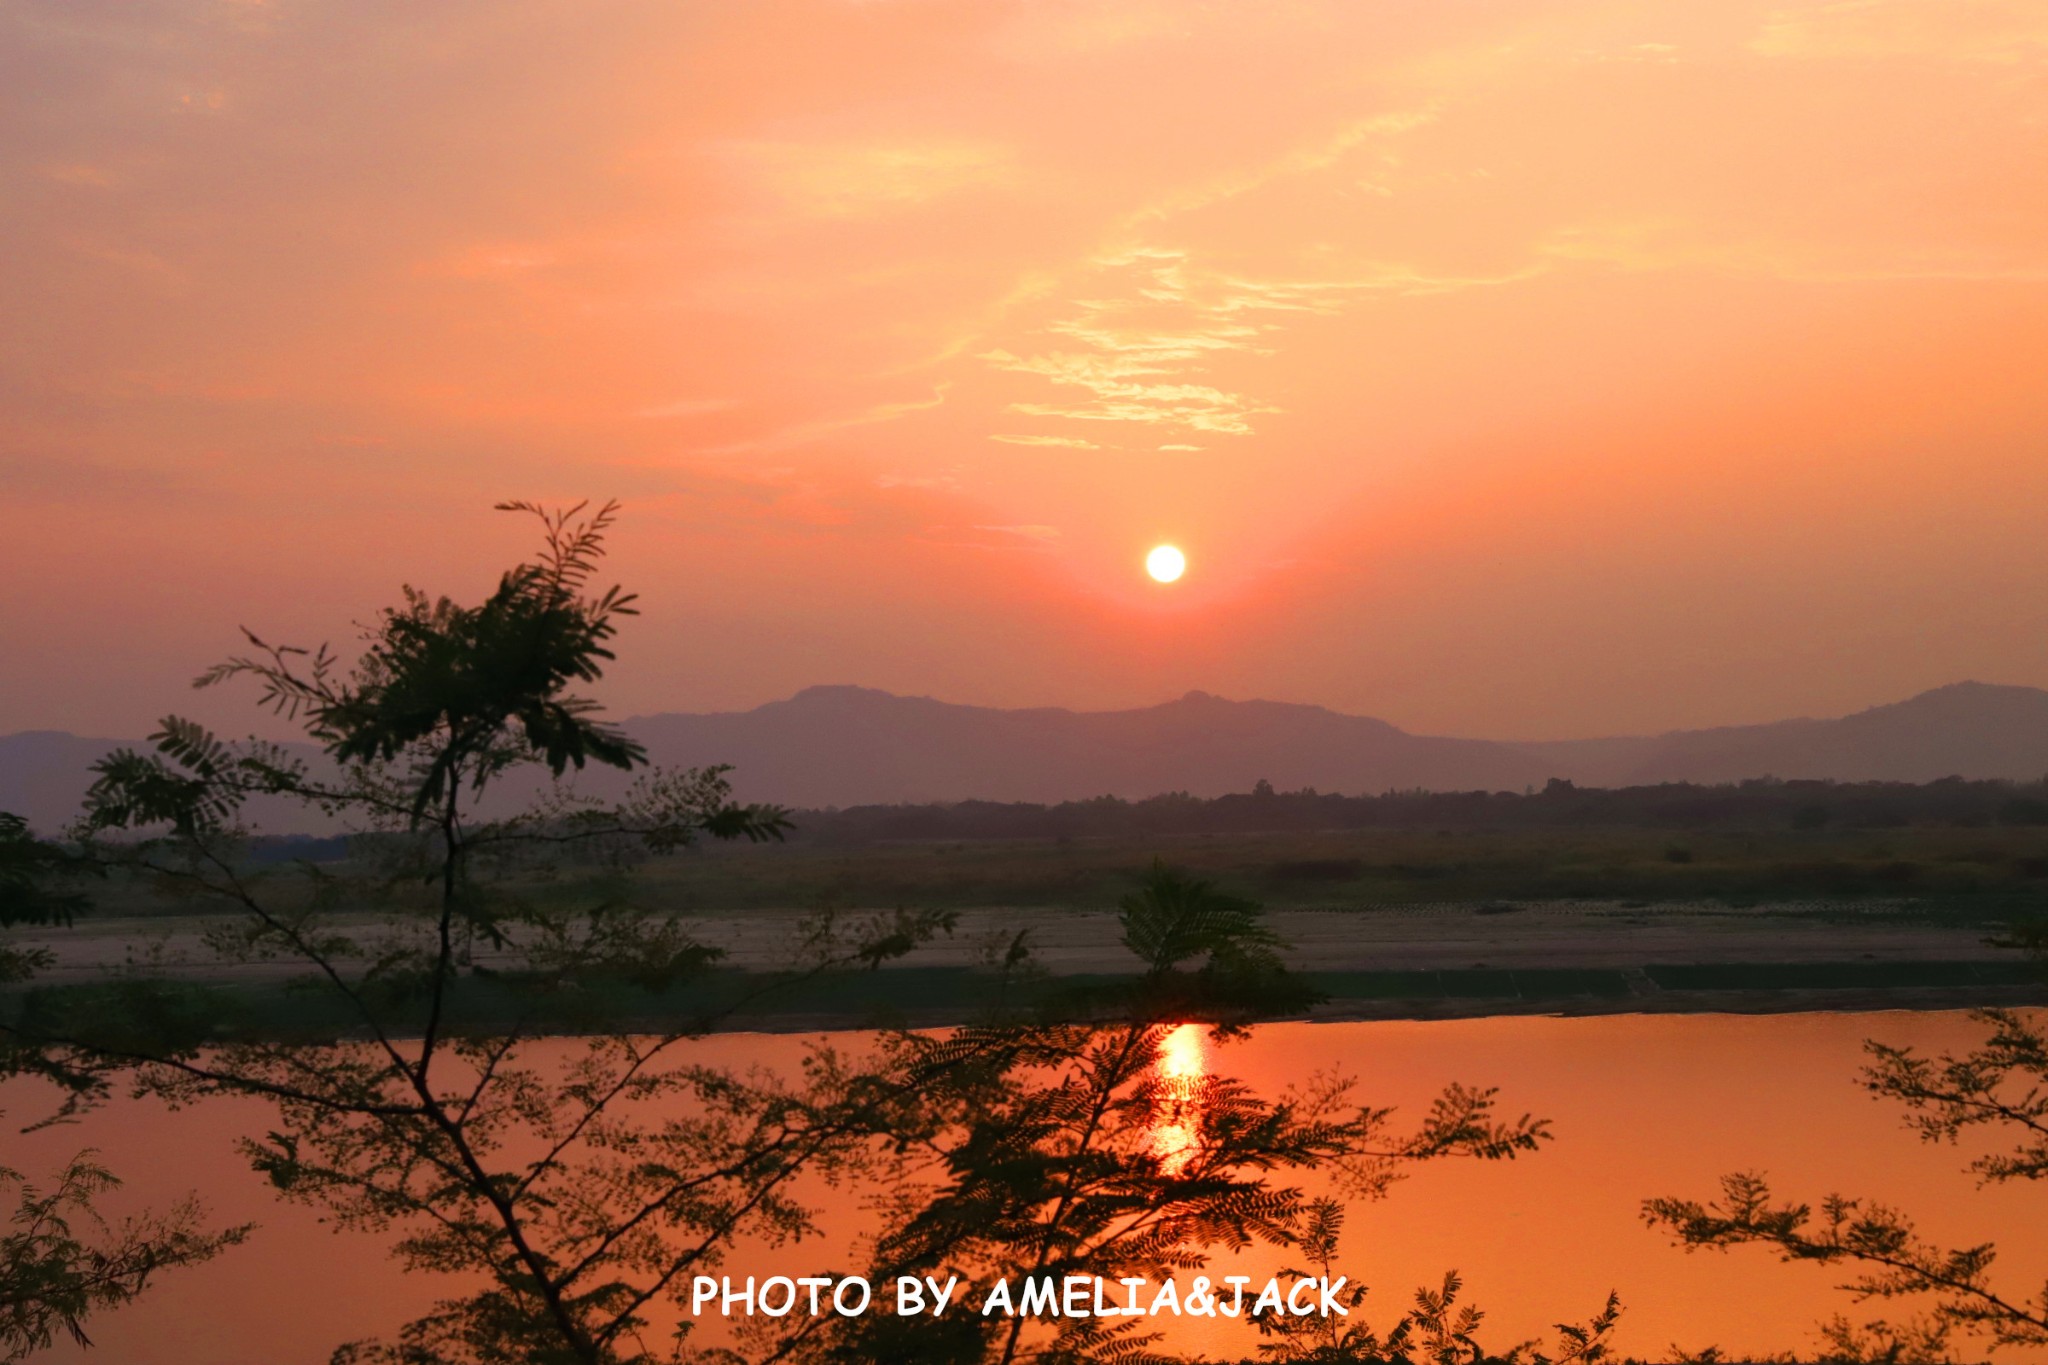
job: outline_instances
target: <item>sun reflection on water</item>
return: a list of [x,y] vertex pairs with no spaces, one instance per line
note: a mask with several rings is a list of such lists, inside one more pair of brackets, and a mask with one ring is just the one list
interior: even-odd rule
[[1152,1133],[1153,1150],[1161,1159],[1163,1169],[1168,1175],[1178,1174],[1192,1157],[1200,1142],[1201,1114],[1201,1083],[1206,1073],[1206,1056],[1201,1025],[1184,1024],[1174,1027],[1161,1042],[1156,1063],[1158,1086]]

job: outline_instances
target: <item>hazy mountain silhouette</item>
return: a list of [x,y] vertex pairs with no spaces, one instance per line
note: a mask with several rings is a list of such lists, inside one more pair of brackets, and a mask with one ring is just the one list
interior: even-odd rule
[[1768,775],[1789,779],[1929,781],[1948,776],[2034,780],[2048,773],[2048,690],[1963,681],[1833,720],[1797,719],[1770,724],[1674,732],[1654,737],[1521,744],[1516,747],[1583,785],[1618,786],[1682,781],[1716,783]]
[[1262,778],[1281,788],[1357,791],[1427,786],[1442,789],[1519,789],[1548,777],[1542,761],[1500,743],[1413,736],[1379,720],[1343,715],[1321,707],[1259,701],[1233,702],[1196,691],[1162,705],[1126,711],[1004,710],[952,704],[855,687],[811,687],[792,698],[742,713],[642,716],[627,725],[661,762],[731,762],[740,795],[807,807],[964,799],[1052,801],[1106,794],[1135,797],[1182,790],[1201,796],[1248,790]]
[[[77,817],[92,778],[91,765],[119,747],[148,749],[142,741],[80,737],[67,732],[46,730],[0,735],[0,810],[22,815],[36,830],[49,835],[62,830]],[[330,832],[322,818],[294,802],[273,796],[256,798],[246,807],[250,819],[269,834],[321,834]],[[284,749],[304,761],[317,765],[324,760],[316,747],[289,743]]]
[[[745,712],[640,716],[625,723],[659,763],[682,766],[730,762],[739,796],[803,807],[971,799],[1050,802],[1108,794],[1135,798],[1178,790],[1205,797],[1246,790],[1263,778],[1278,788],[1363,793],[1400,789],[1519,791],[1557,777],[1599,787],[1682,781],[1713,783],[1762,777],[1921,781],[1944,777],[2035,779],[2048,773],[2048,691],[1962,682],[1842,718],[1675,732],[1658,736],[1524,743],[1417,736],[1380,721],[1309,705],[1220,699],[1198,691],[1159,706],[1106,712],[973,707],[849,686],[816,687]],[[90,765],[117,742],[40,730],[0,738],[0,808],[20,812],[40,829],[58,829],[76,812]],[[621,785],[615,774],[600,774],[590,784],[595,793]],[[317,832],[274,823],[273,833]]]
[[67,732],[42,730],[0,736],[0,809],[21,815],[35,828],[47,834],[58,831],[76,817],[90,780],[89,766],[119,746],[123,741],[80,737]]
[[957,705],[854,687],[818,687],[748,712],[640,717],[627,724],[662,762],[732,762],[742,795],[805,806],[965,799],[1053,801],[1105,794],[1138,797],[1179,790],[1205,796],[1247,790],[1261,778],[1279,788],[1374,793],[1392,789],[1519,790],[1554,777],[1603,786],[1674,781],[1727,782],[1762,776],[1921,781],[1947,776],[2034,779],[2048,772],[2048,691],[1963,682],[1837,720],[1803,720],[1636,737],[1538,744],[1414,736],[1381,721],[1293,703],[1227,701],[1198,692],[1159,706],[1126,711],[1002,710]]

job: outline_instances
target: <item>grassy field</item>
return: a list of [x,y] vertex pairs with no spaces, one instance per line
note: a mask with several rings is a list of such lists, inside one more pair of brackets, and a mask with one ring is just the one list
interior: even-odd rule
[[[1420,1017],[1499,1012],[1967,1005],[2044,998],[2033,966],[1985,945],[1994,932],[2048,909],[2048,827],[1927,825],[1886,828],[1359,830],[707,846],[621,872],[593,864],[522,873],[512,888],[528,899],[568,906],[616,900],[696,918],[692,933],[726,953],[718,968],[673,997],[593,983],[536,1023],[565,1033],[607,1024],[664,1029],[738,1008],[726,1028],[851,1027],[890,1021],[957,1023],[987,1003],[991,979],[973,965],[1022,930],[1050,979],[1019,987],[1028,998],[1128,971],[1112,909],[1156,857],[1267,905],[1289,961],[1329,998],[1327,1018]],[[175,1030],[184,994],[227,1035],[347,1031],[348,1019],[290,989],[281,970],[217,968],[203,938],[222,903],[162,896],[136,881],[94,884],[95,911],[72,926],[15,933],[53,955],[36,991],[46,1006],[93,1016],[131,987],[134,964],[169,975],[145,1013]],[[956,930],[883,971],[811,982],[793,995],[772,988],[807,911],[958,910]],[[459,987],[463,1026],[484,1032],[510,1021],[509,1004],[481,977]],[[373,904],[348,891],[327,902],[345,920],[431,902],[431,889],[414,878]],[[250,872],[274,881],[265,896],[274,906],[311,897],[316,880],[299,864],[272,861]]]
[[[1811,1008],[1908,1002],[1944,1006],[2001,1001],[2036,977],[2028,964],[1984,946],[1987,935],[2048,906],[2048,829],[1925,827],[1866,830],[1653,831],[1637,829],[1448,832],[1346,831],[1027,840],[709,847],[642,865],[631,879],[592,865],[526,876],[522,893],[564,905],[624,897],[646,908],[697,917],[704,941],[730,950],[719,969],[672,999],[607,988],[576,997],[548,1027],[571,1032],[603,1022],[672,1027],[702,1009],[722,1014],[773,981],[803,911],[960,910],[958,932],[878,974],[839,977],[743,1008],[725,1026],[783,1028],[961,1020],[985,1003],[990,979],[969,964],[1020,928],[1063,988],[1127,970],[1111,910],[1156,856],[1268,905],[1293,961],[1329,998],[1337,1017],[1391,1017],[1558,1009]],[[102,884],[100,914],[40,936],[56,960],[45,980],[67,1007],[91,1011],[123,961],[155,936],[172,952],[196,952],[204,923],[178,916],[222,913],[220,904],[157,897],[140,884]],[[261,974],[223,974],[200,967],[177,990],[221,991],[233,1032],[325,1031],[346,1025]],[[487,1030],[509,1017],[487,981],[463,983],[467,1026]],[[284,900],[306,893],[310,881],[288,863],[265,868]],[[339,903],[337,911],[392,909]],[[426,897],[416,882],[396,894]]]
[[1666,833],[1640,830],[1424,833],[1373,831],[1156,837],[1144,842],[1084,838],[1039,841],[880,844],[854,848],[710,848],[648,867],[644,894],[651,903],[704,912],[767,907],[954,907],[992,905],[1107,908],[1154,856],[1187,867],[1273,907],[1336,910],[1433,903],[1595,900],[1630,903],[1718,901],[1733,905],[1812,901],[1910,905],[1932,913],[2002,919],[2029,902],[2048,904],[2048,833],[2038,829],[1928,829]]
[[[857,847],[711,845],[645,864],[634,879],[633,900],[655,909],[708,914],[752,910],[1026,907],[1109,910],[1154,857],[1188,868],[1274,908],[1341,911],[1416,905],[1597,901],[1647,908],[1663,903],[1808,906],[1812,913],[1925,917],[1952,923],[1998,923],[2048,904],[2048,831],[2038,827],[1911,827],[1882,830],[1668,831],[1621,829],[1473,832],[1346,831],[870,844]],[[179,915],[200,907],[132,885],[99,885],[94,894],[105,912],[124,915]],[[542,898],[605,895],[611,876],[599,868],[567,867],[526,887]]]

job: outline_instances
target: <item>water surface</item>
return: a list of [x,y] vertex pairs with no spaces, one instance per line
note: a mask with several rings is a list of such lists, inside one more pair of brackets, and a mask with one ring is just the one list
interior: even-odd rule
[[[1365,1096],[1416,1114],[1445,1081],[1500,1086],[1505,1107],[1551,1117],[1557,1139],[1537,1156],[1506,1163],[1443,1162],[1420,1168],[1385,1200],[1353,1211],[1346,1260],[1374,1287],[1366,1311],[1388,1321],[1417,1287],[1458,1268],[1472,1300],[1489,1309],[1486,1339],[1496,1348],[1597,1311],[1610,1287],[1625,1301],[1620,1347],[1639,1356],[1717,1344],[1732,1354],[1815,1348],[1814,1322],[1854,1306],[1830,1286],[1846,1276],[1822,1267],[1780,1265],[1762,1251],[1684,1254],[1641,1223],[1638,1206],[1647,1195],[1711,1195],[1718,1175],[1735,1169],[1766,1169],[1786,1195],[1814,1201],[1829,1191],[1880,1196],[1913,1212],[1930,1238],[1956,1246],[1997,1239],[2000,1281],[2022,1298],[2035,1293],[2048,1273],[2048,1189],[1979,1190],[1961,1170],[1971,1152],[1925,1145],[1855,1083],[1865,1037],[1932,1048],[1968,1046],[1982,1030],[1958,1012],[1865,1014],[1659,1015],[1270,1025],[1241,1043],[1172,1052],[1170,1066],[1228,1071],[1276,1087],[1335,1066],[1360,1076]],[[7,1139],[4,1164],[44,1172],[82,1145],[98,1146],[139,1204],[199,1189],[223,1219],[260,1222],[252,1241],[210,1265],[163,1278],[138,1305],[94,1324],[97,1352],[64,1347],[46,1358],[159,1365],[314,1365],[341,1341],[389,1330],[433,1301],[436,1284],[390,1264],[381,1238],[328,1230],[311,1210],[283,1204],[232,1153],[233,1137],[267,1127],[263,1106],[224,1102],[174,1114],[151,1102],[118,1101],[77,1125]],[[846,1203],[827,1214],[833,1244],[734,1262],[733,1273],[800,1274],[847,1262],[843,1243],[859,1223]],[[707,1058],[778,1063],[796,1056],[801,1037],[728,1034],[700,1045]],[[1264,1275],[1273,1262],[1252,1255],[1211,1272]],[[26,1093],[10,1091],[10,1119],[26,1117]],[[1207,1344],[1250,1352],[1243,1337]],[[1186,1135],[1163,1132],[1165,1150]]]

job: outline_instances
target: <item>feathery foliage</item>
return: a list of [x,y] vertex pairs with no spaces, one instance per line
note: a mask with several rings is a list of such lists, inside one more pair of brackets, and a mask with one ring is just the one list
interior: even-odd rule
[[[0,1166],[0,1200],[14,1199],[0,1238],[0,1361],[19,1361],[64,1337],[82,1345],[91,1344],[84,1326],[90,1316],[126,1304],[141,1294],[155,1271],[196,1264],[240,1241],[248,1228],[207,1230],[199,1204],[191,1197],[163,1212],[144,1212],[110,1227],[93,1202],[120,1183],[88,1150],[73,1157],[46,1192],[15,1170]],[[67,924],[87,907],[83,894],[57,885],[92,870],[79,856],[59,845],[35,839],[21,818],[0,811],[0,928],[21,924]],[[69,1090],[89,1083],[37,1048],[0,1034],[0,1077],[37,1076]],[[0,984],[23,982],[51,963],[47,950],[22,950],[0,943]]]
[[[22,925],[67,925],[86,905],[85,897],[75,889],[58,885],[87,870],[76,857],[60,846],[34,838],[22,817],[0,810],[0,928]],[[22,980],[48,964],[48,953],[0,944],[0,984]]]
[[[675,1288],[743,1235],[786,1238],[808,1227],[808,1211],[788,1193],[798,1172],[828,1173],[867,1139],[884,1084],[821,1048],[800,1078],[734,1074],[692,1063],[683,1045],[713,1021],[696,1011],[647,1036],[606,1030],[540,1047],[537,1036],[590,1018],[605,991],[679,986],[719,958],[678,920],[616,896],[567,904],[531,893],[564,849],[624,864],[709,839],[776,839],[788,826],[781,810],[734,802],[723,769],[643,773],[619,803],[583,799],[559,780],[588,763],[639,769],[646,756],[575,689],[600,678],[631,594],[592,587],[616,507],[555,512],[509,503],[542,523],[542,549],[473,608],[411,589],[367,629],[358,658],[346,665],[331,649],[275,646],[245,631],[255,651],[201,675],[198,686],[254,679],[262,705],[299,723],[327,760],[319,770],[272,744],[229,742],[180,717],[165,719],[147,752],[117,751],[101,763],[78,831],[88,860],[234,914],[210,939],[219,960],[283,973],[348,1021],[339,1036],[218,1042],[215,1029],[232,1003],[217,990],[146,980],[119,983],[80,1009],[32,996],[7,1031],[104,1090],[119,1076],[180,1106],[219,1096],[257,1096],[273,1104],[274,1127],[242,1144],[247,1159],[287,1198],[318,1206],[341,1225],[387,1233],[406,1265],[471,1284],[389,1342],[352,1345],[345,1360],[626,1362],[656,1359]],[[285,878],[240,856],[249,801],[280,797],[379,838],[373,856],[341,870],[305,866]],[[782,983],[896,956],[942,926],[943,916],[902,914],[816,922]],[[538,801],[506,814],[490,806],[503,777],[523,767],[551,781]],[[494,1012],[484,1021],[472,1006],[487,989]]]
[[[2031,1297],[2002,1290],[1991,1277],[1997,1248],[1990,1242],[1959,1248],[1940,1247],[1922,1238],[1908,1214],[1883,1203],[1830,1194],[1818,1206],[1778,1198],[1763,1173],[1742,1172],[1724,1176],[1718,1201],[1654,1198],[1643,1205],[1647,1222],[1672,1234],[1687,1250],[1752,1245],[1772,1247],[1783,1260],[1854,1266],[1857,1275],[1841,1286],[1859,1300],[1911,1300],[1930,1305],[1902,1321],[1875,1320],[1859,1326],[1839,1317],[1822,1330],[1836,1352],[1846,1358],[1909,1361],[1945,1359],[1955,1336],[1965,1336],[1990,1348],[2048,1346],[2048,1285]],[[1908,1124],[1929,1142],[1952,1143],[1966,1131],[1985,1127],[2010,1133],[2013,1146],[1975,1159],[1968,1167],[1984,1185],[2048,1177],[2048,1038],[2038,1023],[2007,1010],[1982,1010],[1975,1017],[1989,1029],[1986,1041],[1970,1051],[1933,1057],[1872,1040],[1864,1045],[1872,1061],[1863,1071],[1863,1084],[1874,1095],[1906,1106]]]
[[[104,759],[77,832],[89,861],[234,913],[210,941],[221,962],[284,973],[348,1022],[332,1036],[221,1039],[221,993],[149,980],[118,983],[82,1011],[34,998],[7,1029],[89,1080],[83,1103],[122,1077],[178,1106],[230,1095],[267,1100],[274,1123],[241,1150],[284,1198],[313,1205],[343,1227],[384,1234],[410,1270],[449,1276],[450,1296],[391,1338],[343,1346],[343,1365],[629,1365],[734,1357],[726,1347],[700,1352],[682,1303],[692,1276],[718,1268],[736,1244],[779,1246],[815,1232],[805,1181],[858,1181],[877,1203],[867,1274],[1156,1276],[1200,1269],[1213,1254],[1256,1246],[1334,1250],[1335,1220],[1303,1187],[1311,1173],[1357,1198],[1381,1195],[1412,1162],[1448,1157],[1504,1160],[1535,1151],[1549,1135],[1541,1120],[1501,1118],[1493,1091],[1451,1085],[1409,1126],[1332,1075],[1274,1096],[1180,1056],[1312,1003],[1256,905],[1160,864],[1119,904],[1124,941],[1142,968],[1134,981],[1065,993],[1030,1015],[1005,1008],[1007,978],[1032,968],[1022,935],[1004,953],[989,1020],[945,1035],[888,1032],[866,1056],[812,1046],[795,1072],[738,1071],[694,1062],[687,1043],[716,1021],[709,1009],[632,1034],[596,1007],[606,990],[682,988],[721,956],[678,919],[618,894],[567,904],[533,890],[564,853],[628,864],[709,839],[780,839],[786,814],[733,801],[724,768],[642,773],[623,802],[595,803],[562,781],[585,764],[641,769],[647,757],[576,689],[599,680],[632,595],[592,587],[616,510],[508,505],[542,521],[542,549],[473,608],[411,589],[367,629],[358,658],[265,642],[200,677],[199,686],[254,680],[261,704],[299,724],[324,757],[312,765],[273,744],[227,741],[177,716],[164,720],[147,750]],[[872,1316],[760,1322],[739,1344],[760,1361],[950,1361],[1125,1365],[1169,1358],[1140,1320]],[[290,800],[376,838],[346,867],[302,866],[288,879],[241,856],[251,800]],[[823,971],[877,966],[950,926],[944,914],[816,920],[777,984],[791,989]],[[1477,1325],[1449,1280],[1396,1327],[1399,1343],[1449,1365]],[[522,769],[546,783],[538,801],[506,814],[503,779]],[[1612,1308],[1583,1330],[1577,1359],[1595,1360]]]
[[94,1203],[121,1183],[87,1151],[70,1161],[47,1191],[30,1184],[17,1172],[0,1167],[0,1194],[15,1193],[18,1202],[0,1236],[0,1362],[19,1361],[64,1339],[90,1346],[85,1322],[96,1313],[126,1304],[139,1296],[155,1273],[202,1262],[246,1238],[248,1226],[208,1232],[197,1204],[188,1200],[162,1212],[142,1214],[110,1226],[95,1210]]
[[[1448,1156],[1506,1159],[1534,1151],[1549,1134],[1541,1120],[1496,1118],[1494,1092],[1450,1086],[1416,1127],[1399,1129],[1392,1110],[1361,1104],[1349,1079],[1328,1075],[1273,1098],[1195,1061],[1188,1051],[1227,1042],[1259,1015],[1298,1008],[1309,996],[1284,968],[1258,906],[1158,863],[1119,907],[1125,943],[1144,965],[1136,981],[1114,993],[1073,994],[1041,1016],[994,1020],[942,1036],[899,1034],[889,1040],[895,1064],[924,1103],[917,1120],[886,1135],[898,1157],[875,1201],[883,1221],[866,1274],[876,1280],[917,1274],[983,1286],[1010,1276],[1164,1277],[1200,1271],[1218,1251],[1301,1246],[1330,1227],[1329,1213],[1298,1183],[1314,1171],[1355,1197],[1376,1197],[1412,1162]],[[1174,1359],[1146,1318],[1037,1318],[963,1315],[808,1322],[760,1343],[759,1358],[828,1362],[878,1360],[1118,1365]],[[1014,944],[1006,963],[1018,967],[1024,945]]]

